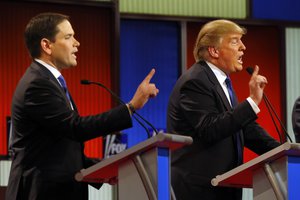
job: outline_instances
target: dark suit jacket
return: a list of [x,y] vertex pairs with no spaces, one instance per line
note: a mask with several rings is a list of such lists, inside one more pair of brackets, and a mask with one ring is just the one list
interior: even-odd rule
[[292,114],[292,121],[293,131],[295,135],[296,142],[299,143],[300,143],[300,97],[298,97],[295,102],[293,107]]
[[241,191],[236,189],[226,188],[213,188],[211,185],[211,179],[217,175],[225,173],[238,165],[237,160],[237,150],[234,136],[237,132],[241,132],[240,137],[241,143],[260,155],[279,145],[279,143],[268,135],[255,121],[257,117],[247,100],[240,103],[233,109],[231,107],[222,88],[213,72],[206,63],[203,61],[193,65],[190,69],[179,78],[173,90],[169,100],[167,119],[167,132],[177,134],[191,136],[194,141],[192,145],[187,146],[172,153],[172,183],[177,200],[202,199],[212,200],[237,199],[241,199]]
[[14,153],[6,196],[6,200],[25,199],[39,199],[43,200],[48,199],[87,199],[87,184],[76,182],[74,178],[75,173],[91,164],[84,155],[83,150],[83,142],[99,136],[104,136],[112,132],[127,128],[132,126],[131,118],[126,105],[122,105],[102,114],[92,116],[82,117],[78,114],[74,101],[73,103],[75,110],[71,109],[70,104],[62,88],[59,84],[57,80],[48,69],[34,61],[27,70],[19,82],[15,91],[12,103],[12,121],[13,125],[12,146]]

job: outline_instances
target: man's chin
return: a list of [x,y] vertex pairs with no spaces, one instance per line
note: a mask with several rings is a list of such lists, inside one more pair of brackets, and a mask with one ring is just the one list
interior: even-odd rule
[[243,66],[241,65],[238,65],[236,68],[235,66],[236,72],[239,72],[243,70]]
[[76,61],[71,63],[70,62],[70,66],[71,68],[77,66],[77,62]]
[[61,69],[66,69],[73,68],[78,65],[76,64],[78,63],[69,63],[68,65],[64,65],[66,66]]

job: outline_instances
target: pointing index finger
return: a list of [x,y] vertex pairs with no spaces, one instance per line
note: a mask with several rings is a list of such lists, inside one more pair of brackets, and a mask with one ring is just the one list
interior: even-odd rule
[[252,75],[257,76],[259,71],[259,67],[256,65],[255,67]]
[[155,73],[155,69],[153,68],[145,78],[143,82],[151,83],[150,82],[151,78],[153,77]]

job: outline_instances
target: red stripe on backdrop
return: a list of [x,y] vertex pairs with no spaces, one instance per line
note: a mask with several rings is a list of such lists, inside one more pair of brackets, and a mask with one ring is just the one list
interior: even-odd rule
[[[97,6],[69,5],[47,3],[11,2],[3,2],[0,8],[0,38],[1,42],[0,49],[0,74],[2,82],[0,86],[2,94],[0,100],[1,109],[0,118],[0,155],[7,155],[6,116],[10,116],[10,109],[12,97],[15,88],[18,81],[31,62],[24,45],[23,36],[24,29],[30,18],[41,12],[59,12],[70,16],[72,25],[75,32],[75,37],[80,43],[79,51],[77,55],[78,66],[70,70],[66,70],[62,72],[66,79],[70,91],[82,116],[99,113],[111,109],[111,96],[99,88],[91,86],[84,86],[79,84],[81,79],[88,79],[101,82],[110,88],[111,84],[111,56],[113,23],[112,16],[112,9]],[[102,137],[86,142],[85,152],[88,157],[102,157]]]
[[[265,91],[282,121],[281,95],[280,70],[280,36],[279,31],[276,27],[268,26],[247,26],[247,34],[242,39],[246,47],[245,55],[243,57],[243,67],[259,65],[260,67],[260,73],[268,78],[268,84]],[[249,89],[248,84],[250,77],[244,69],[242,72],[236,73],[231,75],[235,90],[240,101],[243,100],[249,96]],[[199,31],[203,24],[199,23],[187,23],[187,69],[195,62],[193,55],[193,49]],[[275,139],[279,140],[279,136],[277,134],[271,118],[263,101],[259,106],[262,111],[258,114],[258,118],[257,122],[271,134]],[[246,148],[244,157],[246,161],[250,160],[257,156],[252,152]]]

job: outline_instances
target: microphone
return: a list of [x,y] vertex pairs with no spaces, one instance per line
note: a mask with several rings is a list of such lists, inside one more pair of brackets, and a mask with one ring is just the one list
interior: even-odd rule
[[88,80],[81,80],[81,84],[86,85],[88,85],[92,83]]
[[[273,115],[274,114],[276,118],[280,124],[282,129],[283,129],[284,133],[284,135],[288,138],[291,143],[292,141],[292,140],[289,135],[285,127],[280,119],[277,114],[274,108],[270,102],[267,96],[264,91],[263,95],[263,99],[265,103],[272,120],[273,123],[276,129],[278,136],[279,134],[280,143],[283,143],[282,138],[280,132],[276,123]],[[246,70],[250,76],[251,74],[252,76],[254,69],[252,67],[247,67]],[[272,113],[273,111],[273,114]]]
[[[141,119],[151,127],[157,136],[158,132],[154,126],[148,121],[138,113],[136,112],[138,111],[134,111],[132,114],[132,117],[146,130],[148,138],[152,137],[148,129],[147,128],[140,120]],[[87,80],[81,80],[81,84],[86,85],[94,84],[99,86],[103,88],[107,91],[121,104],[126,105],[126,103],[116,94],[111,90],[101,83],[100,82],[96,82]],[[137,115],[140,119],[139,119],[134,115]]]

